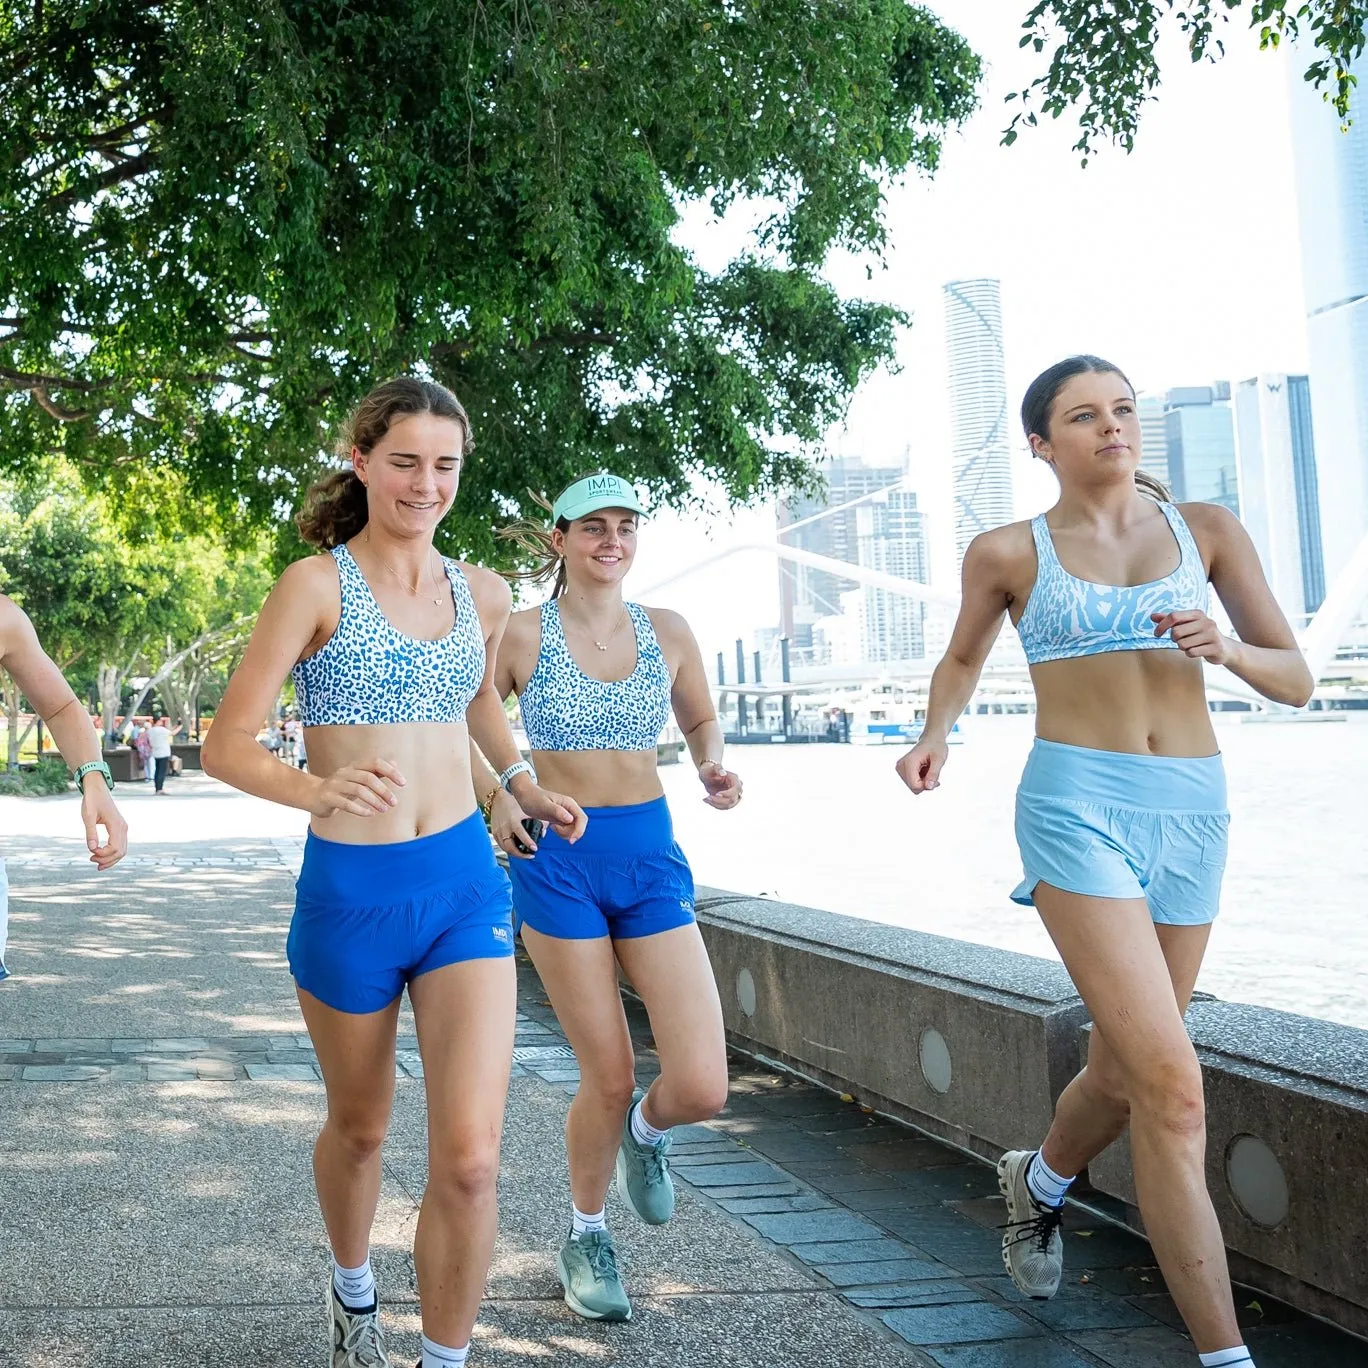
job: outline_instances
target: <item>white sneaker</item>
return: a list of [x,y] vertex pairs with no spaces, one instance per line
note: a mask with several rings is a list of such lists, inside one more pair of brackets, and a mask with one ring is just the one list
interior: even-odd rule
[[330,1368],[391,1368],[383,1334],[378,1321],[378,1299],[368,1308],[358,1311],[350,1310],[339,1298],[330,1271],[328,1279],[328,1301],[331,1330]]
[[1025,1176],[1035,1151],[1009,1151],[1000,1159],[997,1169],[1000,1190],[1006,1199],[1008,1215],[1002,1246],[1003,1262],[1014,1284],[1023,1295],[1036,1299],[1047,1299],[1054,1296],[1060,1284],[1063,1267],[1063,1248],[1060,1230],[1063,1207],[1051,1208],[1040,1204],[1029,1189]]

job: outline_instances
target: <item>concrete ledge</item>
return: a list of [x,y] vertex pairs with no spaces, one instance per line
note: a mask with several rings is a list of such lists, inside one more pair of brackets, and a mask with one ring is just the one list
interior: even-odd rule
[[741,1048],[782,1062],[843,1091],[858,1090],[862,1100],[988,1159],[1048,1127],[1056,1096],[1078,1069],[1078,1032],[1087,1015],[1063,968],[1046,961],[831,913],[700,889],[697,903],[700,926],[716,973],[729,1037]]
[[[741,1051],[776,1061],[985,1158],[1038,1144],[1049,1127],[1055,1099],[1086,1057],[1086,1012],[1063,968],[1052,962],[803,907],[700,888],[698,919],[716,973],[729,1040]],[[1237,1279],[1368,1338],[1368,1032],[1285,1013],[1207,999],[1191,1007],[1187,1022],[1204,1070],[1208,1131],[1208,1179]],[[1140,1231],[1127,1142],[1123,1138],[1089,1167],[1094,1188],[1125,1203],[1132,1227]]]
[[[1236,1003],[1204,1002],[1190,1008],[1186,1021],[1203,1069],[1208,1131],[1207,1180],[1230,1254],[1232,1275],[1357,1333],[1368,1337],[1368,1032],[1282,1012]],[[1128,1138],[1124,1137],[1089,1166],[1091,1184],[1127,1204],[1133,1225],[1141,1231]]]

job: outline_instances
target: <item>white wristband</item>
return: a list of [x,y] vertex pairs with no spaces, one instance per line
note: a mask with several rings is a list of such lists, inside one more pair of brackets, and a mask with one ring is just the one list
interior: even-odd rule
[[525,760],[519,760],[499,774],[498,779],[502,788],[511,792],[510,785],[512,780],[520,774],[526,773],[531,776],[534,783],[536,782],[536,774],[531,764]]

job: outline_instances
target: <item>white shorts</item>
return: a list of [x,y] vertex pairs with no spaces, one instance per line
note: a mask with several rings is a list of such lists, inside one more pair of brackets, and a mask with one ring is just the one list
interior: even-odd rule
[[9,976],[4,964],[4,957],[7,940],[8,916],[7,906],[8,902],[8,885],[4,861],[0,858],[0,981]]

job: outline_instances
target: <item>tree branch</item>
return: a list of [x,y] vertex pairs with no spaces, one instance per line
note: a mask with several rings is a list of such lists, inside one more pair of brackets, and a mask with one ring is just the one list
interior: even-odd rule
[[71,410],[64,408],[51,399],[45,387],[41,386],[32,386],[29,392],[42,409],[55,419],[62,422],[77,422],[90,417],[90,410]]
[[149,151],[145,151],[139,156],[110,168],[91,181],[72,186],[47,199],[44,207],[50,210],[72,202],[91,198],[103,191],[123,182],[133,180],[156,169],[156,159]]

